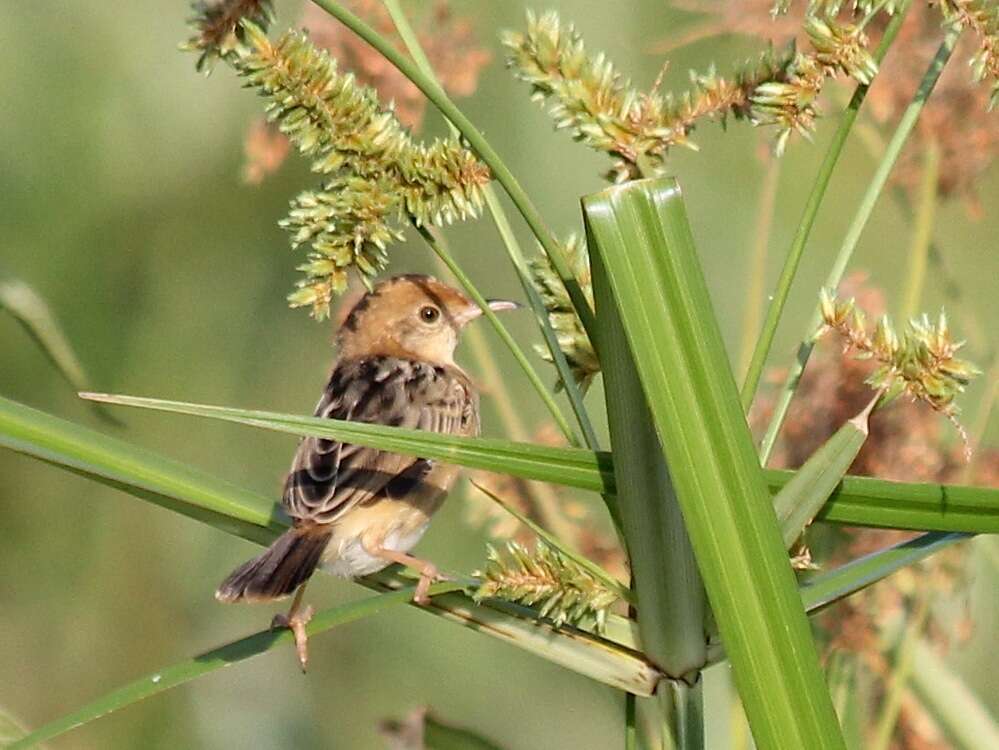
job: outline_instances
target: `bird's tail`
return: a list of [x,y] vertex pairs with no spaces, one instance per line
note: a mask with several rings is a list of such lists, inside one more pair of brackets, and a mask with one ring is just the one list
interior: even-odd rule
[[223,602],[254,601],[277,599],[291,594],[310,577],[321,560],[322,554],[330,538],[330,532],[318,532],[313,528],[292,528],[283,534],[262,554],[238,567],[219,586],[215,594],[216,599]]

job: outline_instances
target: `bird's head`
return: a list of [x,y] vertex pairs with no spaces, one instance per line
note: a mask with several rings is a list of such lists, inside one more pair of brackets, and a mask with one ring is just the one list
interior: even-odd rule
[[[451,365],[460,334],[464,326],[482,315],[482,310],[461,292],[429,276],[411,274],[393,277],[379,283],[355,304],[339,329],[337,340],[340,358],[354,358],[372,356],[390,356]],[[506,300],[489,300],[488,305],[494,311],[513,309],[520,305]]]

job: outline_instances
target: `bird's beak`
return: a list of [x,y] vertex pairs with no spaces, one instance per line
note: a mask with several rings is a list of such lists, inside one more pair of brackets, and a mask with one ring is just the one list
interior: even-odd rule
[[497,312],[518,309],[522,307],[520,304],[514,301],[498,299],[491,300],[487,300],[487,304],[490,310]]
[[[491,311],[496,312],[519,309],[523,306],[515,301],[496,299],[491,300],[487,300],[487,306]],[[473,304],[468,307],[464,314],[460,315],[458,322],[462,325],[480,317],[483,313],[482,309]]]

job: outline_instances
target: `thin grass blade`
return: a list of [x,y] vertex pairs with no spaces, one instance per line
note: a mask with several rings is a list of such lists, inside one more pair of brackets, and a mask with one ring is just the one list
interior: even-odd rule
[[489,438],[466,438],[380,425],[261,411],[238,409],[148,398],[106,394],[84,393],[82,397],[95,401],[217,419],[293,434],[323,437],[404,454],[439,460],[459,465],[601,492],[613,486],[613,471],[608,454],[579,449],[554,447]]
[[[94,431],[0,398],[0,446],[40,459],[52,465],[102,483],[259,544],[270,544],[288,525],[273,503],[258,494],[227,483],[197,469],[191,468]],[[619,642],[574,629],[557,630],[539,619],[537,612],[525,607],[477,605],[466,594],[452,593],[436,598],[425,610],[509,643],[604,683],[642,695],[651,695],[662,675],[635,649],[634,638],[624,618],[609,618],[607,632]],[[412,582],[389,569],[357,581],[362,585],[381,591],[412,586]]]
[[[0,310],[5,310],[21,324],[69,385],[76,391],[89,390],[90,382],[85,370],[50,306],[31,286],[22,281],[10,278],[0,279]],[[98,416],[112,423],[118,423],[102,406],[94,404],[94,409]]]
[[930,532],[855,560],[832,571],[815,576],[800,587],[802,601],[809,614],[817,613],[834,603],[876,583],[902,568],[915,563],[947,547],[970,538],[969,534]]
[[[278,646],[294,644],[293,637],[289,629],[267,629],[237,640],[205,653],[163,668],[114,690],[70,713],[60,717],[7,746],[5,750],[25,750],[121,709],[126,708],[146,698],[192,681],[207,674],[265,653]],[[412,599],[413,588],[382,594],[322,611],[315,615],[306,628],[309,635],[314,636],[338,626],[378,614],[392,607],[405,604]],[[431,586],[430,595],[443,593],[456,588],[454,583],[438,583]]]

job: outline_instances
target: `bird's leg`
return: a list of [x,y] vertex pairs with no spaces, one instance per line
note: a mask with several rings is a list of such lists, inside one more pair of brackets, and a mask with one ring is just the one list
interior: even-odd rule
[[311,605],[301,606],[302,599],[307,584],[302,584],[298,589],[295,595],[290,609],[287,615],[276,614],[271,623],[271,628],[287,628],[291,630],[294,636],[297,654],[303,672],[307,670],[308,655],[306,627],[313,617],[314,610]]
[[414,557],[406,553],[381,547],[369,551],[374,556],[400,564],[419,572],[420,576],[413,598],[414,603],[426,606],[429,602],[429,588],[432,583],[443,579],[436,565],[429,561]]

